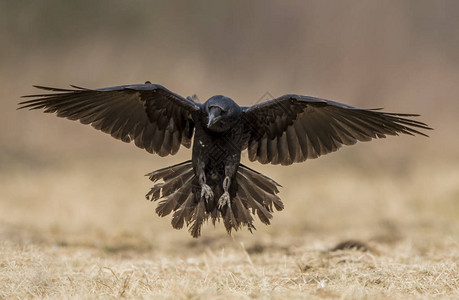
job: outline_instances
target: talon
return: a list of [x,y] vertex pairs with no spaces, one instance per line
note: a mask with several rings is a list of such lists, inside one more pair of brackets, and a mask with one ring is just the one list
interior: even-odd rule
[[230,206],[230,196],[228,192],[224,192],[220,198],[219,197],[218,205],[218,209],[220,209],[220,210],[226,205]]
[[206,184],[202,184],[201,189],[201,198],[204,198],[207,204],[210,200],[213,200],[213,196],[214,197],[212,189]]

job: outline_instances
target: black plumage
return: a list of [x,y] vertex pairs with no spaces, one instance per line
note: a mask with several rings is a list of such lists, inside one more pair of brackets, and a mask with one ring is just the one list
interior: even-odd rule
[[78,120],[125,142],[134,141],[135,145],[150,152],[165,156],[177,153],[181,145],[190,148],[193,139],[192,160],[147,174],[155,184],[146,197],[153,201],[159,201],[155,212],[161,216],[172,214],[172,227],[179,229],[186,225],[193,237],[199,237],[203,223],[210,218],[213,223],[222,219],[228,233],[245,225],[250,230],[255,229],[253,215],[257,215],[263,224],[269,224],[274,210],[283,210],[283,204],[278,195],[278,183],[240,163],[241,152],[247,148],[250,161],[286,165],[311,159],[338,150],[341,146],[402,133],[411,135],[418,134],[426,136],[421,130],[431,129],[424,123],[412,119],[416,114],[387,113],[380,110],[362,109],[332,101],[311,97],[291,94],[249,107],[241,107],[226,96],[213,96],[203,104],[195,102],[191,97],[184,98],[159,85],[147,83],[142,84],[118,86],[100,89],[89,89],[73,86],[73,89],[62,89],[39,86],[35,87],[49,92],[44,94],[28,95],[32,100],[20,102],[20,108],[39,109],[73,120]]

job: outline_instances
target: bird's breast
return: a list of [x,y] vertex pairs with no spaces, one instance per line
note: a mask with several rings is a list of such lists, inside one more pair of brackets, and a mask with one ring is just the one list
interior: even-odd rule
[[195,139],[193,145],[193,158],[197,158],[205,163],[209,170],[214,169],[218,170],[222,168],[224,169],[225,164],[230,162],[239,164],[242,147],[242,140],[240,132],[235,130],[231,130],[227,132],[219,134],[210,134],[202,128],[198,126],[196,129]]

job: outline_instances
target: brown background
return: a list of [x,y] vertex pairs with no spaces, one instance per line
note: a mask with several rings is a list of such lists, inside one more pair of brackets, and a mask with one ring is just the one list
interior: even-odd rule
[[[382,107],[389,111],[421,113],[420,119],[435,128],[430,138],[402,136],[344,148],[337,153],[312,161],[290,167],[249,165],[275,179],[285,186],[281,195],[286,205],[286,211],[275,214],[275,229],[264,229],[269,233],[293,230],[299,224],[324,229],[329,222],[356,224],[355,217],[351,215],[364,199],[378,194],[378,187],[361,184],[360,177],[378,183],[383,175],[396,187],[386,186],[383,191],[400,189],[427,207],[447,202],[445,210],[454,216],[458,214],[458,186],[453,182],[443,187],[434,186],[436,181],[445,182],[458,167],[459,50],[459,6],[457,1],[303,1],[283,3],[268,1],[218,3],[206,2],[93,1],[64,2],[60,1],[13,1],[0,3],[1,61],[0,169],[3,179],[2,185],[8,192],[1,195],[3,207],[0,219],[7,226],[18,226],[27,232],[38,226],[45,236],[58,227],[64,237],[69,232],[83,233],[87,228],[116,236],[119,231],[137,233],[138,228],[130,223],[136,220],[149,240],[158,225],[167,229],[169,220],[155,217],[152,205],[142,200],[151,183],[142,175],[152,170],[188,159],[192,153],[186,149],[176,157],[160,158],[113,139],[89,127],[41,113],[15,110],[21,95],[33,93],[32,83],[61,87],[71,84],[92,88],[149,81],[161,84],[184,96],[196,93],[202,101],[215,94],[225,94],[245,106],[258,102],[268,92],[274,96],[290,93],[312,95],[367,108]],[[387,196],[370,211],[364,211],[365,220],[402,220],[409,211],[413,219],[421,222],[423,211],[414,211],[405,198],[394,200]],[[339,188],[335,204],[317,196]],[[168,229],[164,234],[180,237],[187,234]],[[446,193],[440,201],[432,191],[437,188]],[[443,220],[442,211],[433,213],[431,220]],[[299,210],[308,217],[289,218]],[[425,188],[421,199],[412,193]],[[203,235],[215,232],[207,226]],[[367,187],[367,194],[359,195]],[[389,206],[394,212],[385,212]]]
[[[0,1],[0,298],[53,297],[92,298],[102,296],[207,298],[216,296],[297,297],[302,296],[356,298],[457,297],[459,216],[459,1],[399,1],[71,1]],[[38,112],[16,111],[19,96],[34,93],[33,84],[65,87],[71,84],[92,88],[147,82],[159,83],[184,96],[197,94],[203,102],[214,94],[223,94],[246,106],[257,102],[268,93],[275,96],[291,93],[315,96],[366,108],[383,107],[388,111],[421,114],[420,119],[434,128],[429,138],[402,136],[347,147],[325,157],[288,167],[266,166],[242,161],[281,183],[285,211],[275,213],[271,227],[259,223],[253,236],[244,229],[228,238],[221,224],[204,226],[202,238],[194,241],[185,230],[172,230],[169,217],[159,218],[154,211],[155,205],[143,200],[152,183],[142,174],[189,159],[192,152],[184,149],[175,157],[160,158],[81,124]],[[373,250],[365,253],[328,254],[326,250],[347,239],[361,240]]]

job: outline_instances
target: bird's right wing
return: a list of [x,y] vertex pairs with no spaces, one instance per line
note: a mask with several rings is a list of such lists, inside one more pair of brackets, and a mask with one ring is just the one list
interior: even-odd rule
[[38,86],[34,87],[44,90],[51,91],[52,93],[23,96],[34,98],[30,100],[21,102],[19,108],[42,109],[47,113],[57,113],[57,117],[62,117],[72,120],[78,120],[84,124],[91,124],[94,128],[109,134],[115,138],[127,142],[135,141],[135,145],[146,150],[151,153],[156,153],[162,156],[176,153],[182,144],[189,149],[194,129],[194,123],[192,119],[192,113],[200,108],[200,104],[184,98],[159,85],[146,83],[148,84],[125,85],[99,89],[89,89],[72,86],[74,89],[62,89]]
[[243,118],[245,129],[245,135],[244,148],[248,148],[249,158],[252,162],[256,160],[263,164],[269,163],[287,165],[313,158],[338,150],[343,145],[351,145],[359,141],[368,141],[374,138],[383,138],[387,135],[398,135],[398,133],[427,135],[418,130],[431,129],[424,123],[410,119],[418,115],[410,114],[389,113],[373,109],[363,109],[328,100],[307,96],[293,95],[282,96],[273,100],[243,108]]

